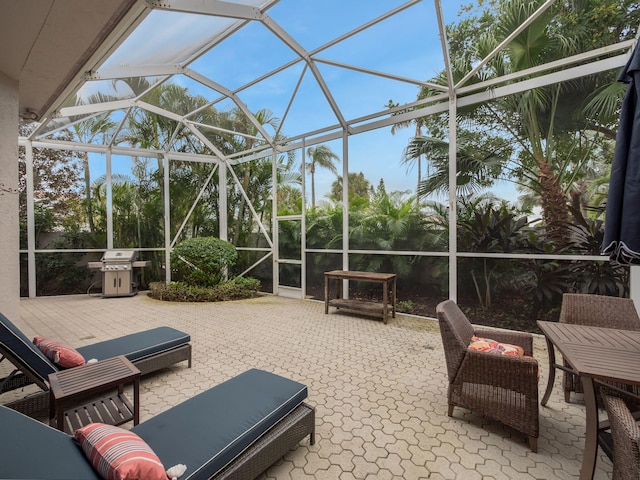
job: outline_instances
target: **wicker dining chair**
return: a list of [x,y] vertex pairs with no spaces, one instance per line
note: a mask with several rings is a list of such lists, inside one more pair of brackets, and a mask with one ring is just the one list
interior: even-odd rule
[[[453,416],[454,407],[461,407],[477,412],[526,434],[532,451],[537,453],[537,439],[539,435],[538,390],[538,362],[532,357],[533,339],[531,334],[522,332],[498,330],[475,329],[453,300],[448,300],[439,304],[436,309],[443,343],[449,383],[448,390],[448,416]],[[473,335],[520,346],[524,349],[524,357],[505,356],[491,353],[467,350]]]
[[[640,330],[640,319],[632,299],[590,294],[575,294],[565,293],[563,297],[559,322],[564,323],[629,330]],[[582,385],[579,377],[572,373],[564,371],[562,384],[565,400],[568,404],[571,392],[583,393]],[[565,361],[565,366],[569,368]]]
[[627,406],[622,398],[601,392],[601,394],[608,416],[613,444],[613,480],[640,480],[640,429],[630,410]]

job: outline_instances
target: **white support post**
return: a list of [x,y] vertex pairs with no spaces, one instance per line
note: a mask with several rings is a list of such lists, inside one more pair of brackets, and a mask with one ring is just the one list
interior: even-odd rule
[[457,115],[456,100],[456,96],[454,92],[450,97],[449,120],[449,298],[457,303],[457,203],[456,195],[457,153],[457,142],[456,119]]
[[106,172],[105,176],[106,182],[106,204],[107,214],[106,218],[107,226],[107,249],[110,250],[114,249],[113,209],[113,199],[112,176],[112,158],[111,149],[106,150]]
[[16,139],[18,132],[19,86],[17,81],[8,77],[0,71],[0,247],[0,260],[2,267],[2,272],[0,276],[0,304],[2,308],[2,312],[8,319],[17,320],[20,314],[19,220],[18,216],[19,206],[18,179],[18,145]]
[[[277,200],[278,183],[277,178],[277,164],[275,160],[275,156],[276,152],[274,150],[274,156],[272,159],[272,257],[273,261],[272,266],[272,292],[275,296],[279,294],[279,235],[278,205]],[[304,155],[302,160],[304,164]]]
[[[218,168],[219,184],[218,193],[219,191],[219,210],[218,214],[219,222],[219,230],[218,235],[221,240],[228,241],[228,207],[227,202],[228,198],[227,193],[227,162],[221,161]],[[228,281],[228,276],[229,272],[227,267],[224,268],[224,279]]]
[[301,294],[303,299],[306,298],[306,288],[307,284],[306,280],[307,270],[307,254],[306,249],[307,245],[306,228],[306,205],[305,196],[306,192],[305,185],[305,154],[304,143],[303,141],[302,158],[300,169],[302,182],[301,183],[301,259]]
[[633,300],[637,310],[640,312],[640,266],[630,266],[630,298]]
[[[348,133],[346,129],[343,132],[343,170],[342,174],[343,178],[343,187],[342,191],[343,205],[343,223],[342,227],[343,233],[343,270],[348,271],[349,269],[349,214],[349,206],[350,202],[349,195],[349,180],[348,173],[349,169],[348,160]],[[343,299],[349,299],[349,280],[343,280]]]
[[228,202],[227,181],[227,163],[223,161],[218,164],[218,171],[219,183],[218,187],[219,197],[219,210],[218,214],[219,222],[219,238],[222,240],[228,241],[228,207],[227,200]]
[[25,162],[26,184],[27,192],[26,196],[27,218],[27,258],[28,280],[28,292],[29,298],[36,298],[37,294],[37,287],[35,250],[36,246],[35,237],[35,217],[34,194],[33,150],[33,145],[31,141],[27,141],[25,148]]
[[164,190],[164,229],[165,261],[165,280],[167,284],[171,282],[171,264],[170,260],[171,256],[171,239],[170,216],[170,194],[169,171],[169,160],[166,156],[161,156],[163,168]]

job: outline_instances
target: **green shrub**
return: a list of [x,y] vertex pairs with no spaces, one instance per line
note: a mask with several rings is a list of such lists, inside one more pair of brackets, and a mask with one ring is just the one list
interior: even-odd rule
[[237,300],[256,297],[259,295],[258,290],[260,283],[257,279],[249,278],[236,278],[234,280],[223,282],[211,287],[206,287],[195,285],[191,285],[181,282],[172,282],[168,284],[161,282],[154,282],[150,284],[149,297],[159,300],[179,302],[211,302]]
[[236,277],[232,282],[240,287],[248,290],[252,290],[257,292],[260,286],[260,280],[250,277]]
[[176,279],[188,285],[195,286],[210,287],[220,284],[223,280],[225,271],[236,263],[238,256],[237,252],[233,244],[215,237],[198,237],[185,240],[179,243],[174,247],[171,260]]
[[396,308],[398,312],[409,313],[412,311],[414,307],[414,303],[410,300],[403,300],[397,302]]

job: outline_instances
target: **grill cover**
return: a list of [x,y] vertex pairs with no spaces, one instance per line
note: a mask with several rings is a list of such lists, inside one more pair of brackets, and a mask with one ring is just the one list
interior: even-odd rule
[[130,263],[134,261],[137,257],[137,251],[133,250],[107,250],[104,254],[101,260],[104,263]]

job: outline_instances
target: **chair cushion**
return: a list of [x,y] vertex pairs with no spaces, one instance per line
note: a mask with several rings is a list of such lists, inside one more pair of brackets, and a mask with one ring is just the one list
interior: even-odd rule
[[33,341],[37,348],[44,353],[47,358],[60,367],[65,368],[70,368],[85,365],[85,360],[83,356],[79,354],[76,350],[64,342],[48,338],[36,336]]
[[89,461],[104,480],[167,480],[165,469],[157,456],[149,446],[136,434],[119,427],[98,423],[92,423],[76,430],[74,437],[81,447],[85,455]]
[[179,480],[193,480],[208,479],[222,469],[280,420],[301,404],[307,396],[307,386],[263,370],[252,369],[214,387],[132,428],[134,432],[147,442],[165,465],[186,464],[186,474]]
[[78,352],[86,359],[94,359],[101,360],[118,356],[123,355],[131,361],[135,362],[143,359],[172,349],[190,342],[190,335],[173,328],[164,326],[152,329],[77,348]]
[[100,478],[86,459],[82,451],[74,441],[72,437],[9,408],[0,405],[0,479],[44,479],[53,478],[71,480],[96,480]]
[[59,368],[52,363],[20,330],[8,319],[0,313],[0,342],[10,353],[14,357],[19,359],[27,365],[29,369],[39,376],[43,382],[47,382],[49,374],[59,371]]
[[481,337],[473,336],[468,347],[469,350],[503,355],[521,357],[524,355],[524,349],[521,347],[516,345],[501,343],[491,339]]

